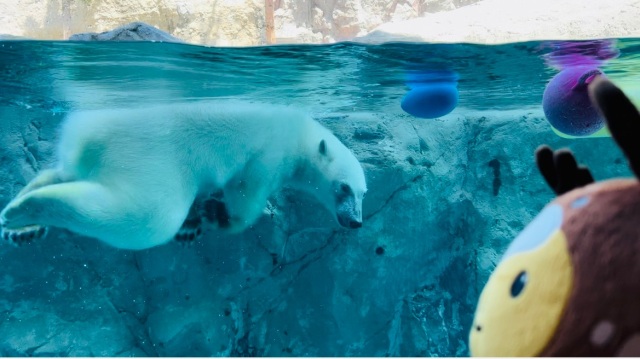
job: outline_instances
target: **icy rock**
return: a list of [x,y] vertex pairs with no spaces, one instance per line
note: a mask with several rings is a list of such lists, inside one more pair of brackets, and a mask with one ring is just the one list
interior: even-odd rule
[[[0,3],[0,33],[34,39],[65,40],[72,34],[90,31],[100,33],[134,21],[141,21],[161,29],[186,42],[200,45],[237,46],[261,45],[266,43],[264,1],[260,0],[118,0],[93,0],[89,1],[63,0],[52,2],[33,0],[13,0]],[[275,4],[275,35],[278,43],[327,43],[350,39],[357,35],[363,35],[385,22],[411,19],[429,12],[454,9],[480,0],[277,0]]]
[[168,33],[158,29],[150,25],[140,22],[135,22],[118,27],[110,31],[98,33],[82,33],[71,35],[68,40],[75,41],[137,41],[172,42],[182,42],[182,40],[176,38]]
[[377,43],[403,41],[418,42],[472,43],[491,44],[539,40],[570,40],[635,37],[640,34],[640,27],[635,19],[639,0],[618,0],[614,3],[596,2],[588,2],[580,0],[541,0],[534,2],[523,0],[484,0],[479,2],[467,1],[426,0],[430,5],[447,11],[436,11],[413,18],[395,19],[372,29],[368,34],[354,40],[366,43]]

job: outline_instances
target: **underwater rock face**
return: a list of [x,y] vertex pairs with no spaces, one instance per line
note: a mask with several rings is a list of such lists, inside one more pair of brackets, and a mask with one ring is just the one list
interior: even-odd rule
[[[594,166],[594,174],[598,179],[626,175],[628,169],[618,149],[609,138],[569,141],[553,135],[540,110],[524,111],[465,113],[431,121],[369,113],[348,113],[319,119],[353,150],[365,168],[370,192],[364,201],[364,224],[360,230],[342,230],[316,201],[287,190],[272,200],[278,210],[274,218],[264,217],[255,227],[240,235],[227,236],[212,231],[188,248],[175,243],[139,252],[112,249],[95,240],[54,229],[47,238],[22,247],[0,246],[0,260],[4,267],[0,281],[0,355],[131,356],[391,356],[468,355],[467,335],[479,293],[507,245],[553,196],[536,170],[532,153],[543,142],[555,148],[570,144],[579,160]],[[0,121],[0,184],[0,202],[4,205],[41,169],[51,165],[60,115],[0,106],[0,118],[20,118],[22,122]]]

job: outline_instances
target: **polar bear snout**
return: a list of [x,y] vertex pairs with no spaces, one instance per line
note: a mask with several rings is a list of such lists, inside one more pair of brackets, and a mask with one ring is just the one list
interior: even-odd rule
[[362,218],[361,211],[358,207],[354,197],[349,199],[338,204],[336,210],[336,216],[338,221],[340,225],[346,228],[356,229],[362,227]]
[[338,221],[341,226],[354,229],[362,227],[362,223],[361,219],[356,218],[350,214],[346,215],[342,215],[338,212],[337,217]]
[[362,227],[362,199],[366,190],[354,191],[351,185],[345,182],[334,182],[333,186],[335,197],[335,213],[337,220],[341,226],[346,228],[355,229]]
[[362,222],[360,221],[355,220],[351,220],[349,223],[349,228],[355,229],[358,228],[362,227]]

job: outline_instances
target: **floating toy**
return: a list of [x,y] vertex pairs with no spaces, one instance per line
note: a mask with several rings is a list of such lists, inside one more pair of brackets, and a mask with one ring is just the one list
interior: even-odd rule
[[[564,76],[568,82],[579,80],[582,74],[583,68],[587,72],[598,69],[605,65],[611,60],[618,57],[620,52],[617,46],[617,41],[609,39],[600,39],[584,41],[549,41],[541,43],[541,50],[551,49],[542,56],[546,65],[561,72],[548,84],[545,93],[545,101],[543,101],[543,107],[554,132],[561,137],[572,139],[580,138],[611,137],[605,126],[594,132],[588,131],[580,131],[581,127],[588,121],[588,116],[583,117],[577,113],[581,110],[588,112],[588,105],[579,104],[576,108],[570,107],[571,102],[564,102],[563,96],[571,97],[575,100],[578,99],[583,102],[588,102],[586,91],[576,92],[569,90],[573,85],[567,84],[563,85],[561,80]],[[565,132],[554,127],[554,123],[568,123],[569,131]],[[577,126],[572,125],[572,121],[577,121]],[[590,111],[590,115],[594,116],[594,111]],[[586,136],[585,133],[592,132]]]
[[547,84],[543,96],[543,108],[546,118],[556,131],[571,136],[589,136],[601,130],[604,126],[604,121],[589,99],[587,88],[588,84],[597,76],[603,75],[602,70],[589,66],[576,66],[563,69]]
[[401,101],[401,108],[406,112],[416,117],[430,119],[441,117],[454,110],[458,102],[457,75],[450,71],[423,71],[409,73],[407,81],[407,85],[410,89]]
[[536,163],[545,180],[559,197],[544,208],[540,214],[515,238],[492,274],[480,297],[470,335],[471,355],[479,356],[640,356],[640,205],[640,148],[637,144],[640,137],[640,114],[622,91],[600,75],[589,87],[590,97],[604,117],[613,138],[623,151],[636,178],[632,179],[617,179],[595,183],[588,169],[578,165],[572,153],[567,150],[553,151],[544,145],[536,153]]

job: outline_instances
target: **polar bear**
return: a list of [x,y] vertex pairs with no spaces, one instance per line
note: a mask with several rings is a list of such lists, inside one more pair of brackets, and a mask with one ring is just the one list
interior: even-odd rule
[[305,113],[287,106],[220,100],[126,109],[91,110],[71,113],[62,124],[56,166],[39,174],[1,211],[0,218],[4,238],[18,243],[44,235],[47,226],[63,228],[79,234],[99,239],[116,248],[139,250],[154,247],[168,242],[197,219],[195,207],[214,193],[219,223],[230,232],[239,232],[256,222],[264,210],[269,197],[285,185],[312,194],[329,210],[343,227],[358,228],[362,223],[362,201],[367,189],[364,172],[355,155],[327,129]]

